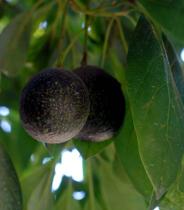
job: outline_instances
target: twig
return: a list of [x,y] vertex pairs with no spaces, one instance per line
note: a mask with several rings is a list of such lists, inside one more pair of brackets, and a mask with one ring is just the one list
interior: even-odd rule
[[115,18],[112,18],[109,23],[106,33],[105,38],[103,49],[102,56],[101,65],[99,66],[103,67],[104,66],[107,50],[108,42],[110,37],[110,33],[113,25],[114,19]]
[[123,29],[121,24],[119,18],[116,18],[116,21],[119,31],[120,38],[124,49],[126,54],[127,54],[128,50],[128,46],[126,41]]
[[84,39],[83,52],[83,56],[81,62],[81,66],[86,66],[87,64],[88,57],[87,50],[88,50],[87,47],[88,33],[88,15],[85,15],[85,19],[84,32]]

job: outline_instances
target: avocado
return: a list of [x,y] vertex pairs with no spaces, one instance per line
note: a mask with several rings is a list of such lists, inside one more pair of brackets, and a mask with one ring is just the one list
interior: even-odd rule
[[49,68],[42,71],[37,75],[32,78],[27,84],[23,90],[21,94],[20,103],[20,117],[23,126],[28,133],[35,139],[39,141],[52,144],[61,143],[66,141],[74,137],[81,130],[85,123],[87,119],[89,112],[89,98],[87,89],[82,80],[75,74],[73,72],[62,69],[56,68]]
[[90,102],[90,110],[88,118],[85,125],[76,137],[82,140],[103,141],[109,139],[115,135],[120,128],[123,122],[125,113],[125,101],[123,93],[121,89],[120,83],[114,78],[99,67],[87,65],[88,66],[84,66],[74,69],[74,73],[82,79],[88,89]]

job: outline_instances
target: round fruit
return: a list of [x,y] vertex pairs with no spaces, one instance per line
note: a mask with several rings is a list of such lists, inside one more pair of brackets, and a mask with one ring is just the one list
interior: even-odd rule
[[121,90],[121,86],[119,82],[111,76],[98,67],[92,66],[86,66],[75,69],[74,71],[83,81],[86,85],[88,89],[90,101],[90,112],[86,123],[82,130],[78,133],[77,137],[83,140],[102,141],[110,138],[118,131],[122,124],[124,118],[125,112],[125,102],[123,94]]
[[61,69],[53,68],[55,69],[47,69],[43,71],[31,79],[23,90],[21,95],[20,104],[20,115],[22,123],[27,132],[34,138],[40,141],[48,143],[61,143],[66,141],[74,137],[81,130],[85,123],[87,119],[89,112],[89,99],[88,92],[84,84],[81,79],[72,72]]

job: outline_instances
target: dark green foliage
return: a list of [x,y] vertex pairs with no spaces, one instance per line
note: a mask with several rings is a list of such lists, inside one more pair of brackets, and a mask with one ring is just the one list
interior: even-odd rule
[[84,125],[86,121],[88,115],[89,109],[89,103],[88,94],[84,84],[76,75],[71,72],[61,69],[47,69],[31,79],[24,89],[21,96],[20,105],[20,114],[22,122],[24,127],[31,136],[37,140],[49,143],[59,143],[64,142],[70,139],[76,135]]
[[80,67],[74,70],[74,71],[84,82],[88,89],[90,101],[90,112],[86,124],[77,136],[81,139],[85,140],[98,141],[102,141],[110,138],[114,136],[114,135],[119,129],[122,125],[125,113],[125,102],[120,83],[102,69],[98,67],[94,66],[83,66],[85,67]]
[[8,155],[0,143],[0,209],[3,210],[21,210],[22,208],[22,202],[21,191],[19,183],[16,172]]
[[[19,206],[21,199],[17,178],[11,179],[14,169],[10,166],[5,153],[0,151],[0,210],[81,210],[183,210],[184,198],[184,145],[183,141],[184,131],[184,90],[183,85],[184,79],[183,66],[181,53],[184,46],[184,0],[129,0],[125,1],[117,0],[0,0],[0,141],[6,148],[16,169],[21,184],[23,200],[23,207]],[[97,136],[109,136],[109,140],[96,142],[89,140],[78,140],[68,141],[61,144],[50,144],[46,147],[38,141],[34,141],[24,130],[19,118],[19,99],[22,89],[30,78],[40,70],[49,67],[63,67],[67,69],[74,69],[80,65],[82,58],[86,58],[88,64],[94,65],[90,68],[99,68],[94,66],[100,66],[106,69],[98,83],[94,82],[93,74],[89,74],[90,78],[84,85],[78,77],[80,89],[84,94],[77,99],[84,101],[82,108],[76,100],[69,87],[66,95],[62,94],[63,101],[57,94],[57,101],[53,102],[54,96],[51,91],[43,91],[43,99],[38,90],[35,94],[36,101],[31,95],[27,103],[27,112],[31,120],[34,116],[32,111],[40,110],[46,121],[41,120],[32,121],[34,125],[42,131],[49,131],[45,134],[48,139],[53,130],[59,137],[58,126],[71,129],[69,134],[76,137],[82,126],[88,137],[85,127],[95,124],[92,133]],[[71,162],[75,163],[75,157],[65,162],[62,157],[65,152],[72,151],[76,148],[84,158],[89,160],[83,160],[84,181],[80,182],[75,181],[65,176],[57,191],[51,193],[52,185],[55,181],[55,175],[61,175],[62,169],[58,170],[63,164],[70,167],[73,172],[78,170],[77,164],[70,166]],[[91,102],[95,122],[85,124],[90,107],[85,104],[85,95],[89,94],[86,88],[92,84],[97,85]],[[75,108],[69,99],[77,106],[77,120],[81,119],[80,124],[68,118]],[[60,82],[58,88],[54,84],[44,86],[52,89],[55,94],[66,81],[57,77]],[[118,99],[113,95],[109,85],[113,80],[120,94]],[[73,200],[75,191],[83,191],[86,195],[81,201]],[[121,98],[121,86],[126,99],[126,108],[125,119],[121,121],[125,108]],[[103,77],[107,72],[112,76],[108,85],[103,81]],[[5,115],[2,110],[3,105],[9,109],[9,114]],[[42,109],[39,100],[45,101],[45,96],[49,97]],[[103,103],[110,95],[115,98],[108,103]],[[114,107],[118,100],[123,104],[122,108]],[[61,111],[65,103],[66,111],[61,118]],[[118,113],[116,124],[110,124]],[[72,72],[67,72],[71,79],[75,76]],[[84,77],[89,70],[85,70],[80,77]],[[109,90],[107,94],[102,94],[102,89]],[[74,135],[74,124],[78,126]],[[98,105],[98,109],[94,109],[94,104]],[[8,190],[2,190],[6,184]],[[138,23],[140,16],[145,16]],[[98,112],[99,106],[104,109]],[[115,114],[114,118],[110,118],[111,114]],[[44,130],[38,126],[43,124]],[[67,112],[71,107],[71,113]]]

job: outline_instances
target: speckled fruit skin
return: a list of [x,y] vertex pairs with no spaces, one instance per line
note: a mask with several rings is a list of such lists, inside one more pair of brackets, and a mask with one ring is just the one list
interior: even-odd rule
[[84,125],[87,119],[89,112],[89,99],[88,92],[85,85],[80,78],[73,73],[67,70],[54,68],[55,69],[48,69],[44,70],[40,73],[31,79],[25,87],[22,92],[20,102],[20,116],[23,126],[28,133],[35,139],[43,142],[52,144],[61,143],[66,141],[74,137],[81,129]]
[[121,86],[119,82],[103,70],[98,67],[94,66],[85,66],[75,69],[74,71],[84,82],[88,89],[90,101],[90,112],[86,123],[82,130],[81,130],[77,136],[80,140],[102,141],[106,140],[114,136],[121,126],[122,125],[125,113],[125,102],[123,94],[121,90]]

